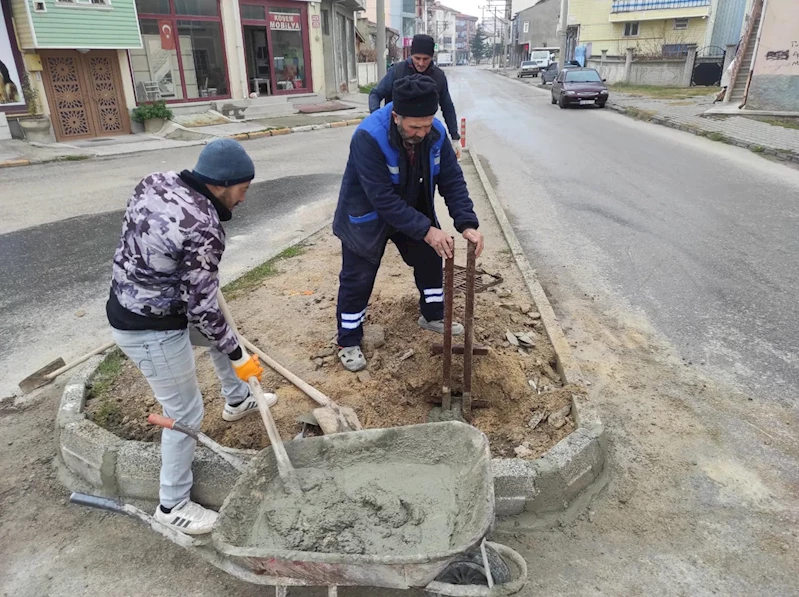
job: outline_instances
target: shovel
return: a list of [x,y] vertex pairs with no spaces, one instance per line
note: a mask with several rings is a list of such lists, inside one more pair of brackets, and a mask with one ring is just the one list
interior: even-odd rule
[[238,330],[232,315],[222,293],[218,290],[217,297],[220,308],[227,322],[238,336],[242,345],[248,350],[256,355],[271,368],[293,384],[305,394],[321,405],[321,408],[314,409],[313,414],[319,426],[326,435],[344,432],[359,431],[363,428],[354,410],[349,407],[340,406],[327,396],[284,367],[241,335]]
[[27,394],[49,383],[57,377],[66,372],[83,363],[93,356],[106,351],[115,346],[115,342],[108,342],[73,361],[68,364],[60,357],[35,372],[20,382],[19,386],[23,393]]

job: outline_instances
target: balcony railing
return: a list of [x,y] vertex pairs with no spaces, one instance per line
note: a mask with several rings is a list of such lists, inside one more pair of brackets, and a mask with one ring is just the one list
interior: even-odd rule
[[611,12],[616,13],[654,10],[677,9],[711,6],[711,0],[613,0]]

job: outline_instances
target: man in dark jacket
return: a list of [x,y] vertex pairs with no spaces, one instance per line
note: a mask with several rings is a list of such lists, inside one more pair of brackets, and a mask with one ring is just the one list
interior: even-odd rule
[[[436,187],[443,197],[456,228],[468,240],[477,243],[477,255],[483,250],[483,239],[462,172],[443,125],[434,118],[439,100],[435,82],[426,76],[416,74],[396,80],[392,91],[393,101],[364,120],[353,135],[333,225],[334,234],[342,240],[342,265],[337,310],[339,357],[344,367],[353,372],[366,367],[366,360],[359,346],[363,335],[362,324],[383,253],[389,239],[396,245],[404,261],[412,267],[419,292],[421,316],[417,322],[423,328],[443,334],[443,287],[442,258],[452,256],[453,238],[440,229],[434,206]],[[463,326],[453,323],[453,334],[462,334]]]
[[[445,73],[433,63],[433,59],[435,44],[434,39],[428,35],[420,34],[413,37],[410,58],[394,65],[380,82],[369,94],[369,106],[370,112],[376,112],[380,107],[381,101],[385,100],[386,105],[392,101],[393,83],[400,78],[414,74],[421,74],[431,77],[436,83],[441,110],[452,140],[456,141],[460,140],[456,111],[448,89],[447,79]],[[456,152],[461,151],[456,146]]]
[[[216,298],[219,286],[218,267],[225,248],[225,233],[221,223],[231,220],[233,207],[243,202],[254,175],[254,164],[241,145],[230,139],[217,139],[205,146],[193,171],[152,173],[139,183],[127,204],[121,239],[114,256],[111,289],[106,309],[115,342],[144,375],[166,416],[199,430],[205,408],[197,379],[189,327],[204,337],[226,401],[221,415],[225,421],[235,421],[258,411],[246,380],[263,372],[256,356],[249,356],[226,321]],[[191,501],[192,463],[196,440],[178,431],[163,429],[161,443],[160,503],[153,517],[172,529],[189,534],[209,533],[218,514]],[[267,402],[273,404],[278,397],[267,393]]]

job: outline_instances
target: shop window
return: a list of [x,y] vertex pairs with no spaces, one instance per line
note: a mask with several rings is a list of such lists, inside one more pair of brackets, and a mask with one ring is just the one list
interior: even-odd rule
[[301,89],[305,88],[306,75],[301,12],[300,9],[281,8],[269,10],[269,19],[273,56],[274,77],[278,91]]
[[243,4],[241,7],[241,18],[245,20],[253,20],[266,21],[266,11],[264,5],[251,5]]
[[222,46],[221,23],[212,21],[182,21],[177,21],[178,27],[178,37],[181,55],[187,99],[195,99],[205,97],[223,96],[228,94],[225,72],[225,60]]
[[136,6],[139,14],[169,14],[170,12],[169,0],[136,0]]
[[130,50],[130,59],[134,77],[136,97],[138,102],[180,100],[184,99],[183,88],[176,48],[165,49],[159,29],[159,21],[152,19],[139,19],[143,45],[141,49]]
[[137,8],[141,16],[139,22],[143,47],[129,52],[137,102],[164,100],[169,101],[193,100],[210,97],[230,97],[226,74],[227,67],[223,44],[222,28],[218,0],[137,0]]
[[219,11],[218,0],[174,0],[176,13],[180,15],[203,16],[219,16]]

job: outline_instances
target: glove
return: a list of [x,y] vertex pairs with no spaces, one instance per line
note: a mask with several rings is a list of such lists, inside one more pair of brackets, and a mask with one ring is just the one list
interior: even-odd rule
[[460,140],[453,140],[452,142],[452,146],[458,160],[462,159],[461,158],[461,147]]
[[260,363],[257,355],[253,355],[249,356],[245,355],[239,360],[233,362],[234,371],[241,380],[248,382],[250,378],[254,376],[260,380],[264,370]]

